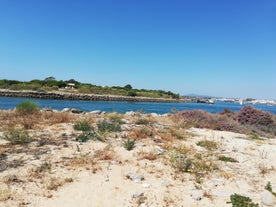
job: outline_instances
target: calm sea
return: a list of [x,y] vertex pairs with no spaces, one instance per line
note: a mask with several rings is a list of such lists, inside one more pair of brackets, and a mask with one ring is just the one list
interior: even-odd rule
[[[202,110],[213,113],[217,113],[222,111],[227,108],[233,111],[239,110],[245,105],[241,105],[238,103],[222,102],[218,101],[213,104],[191,103],[162,103],[140,102],[114,102],[92,101],[81,101],[59,100],[36,99],[16,98],[4,97],[0,97],[0,109],[14,109],[16,105],[24,101],[28,100],[36,102],[41,108],[50,108],[58,110],[62,110],[64,108],[76,108],[84,111],[88,111],[99,110],[107,112],[115,112],[124,113],[128,111],[139,111],[145,113],[155,113],[162,114],[174,111],[191,110]],[[276,114],[276,106],[271,106],[263,104],[255,104],[254,107],[271,113]]]

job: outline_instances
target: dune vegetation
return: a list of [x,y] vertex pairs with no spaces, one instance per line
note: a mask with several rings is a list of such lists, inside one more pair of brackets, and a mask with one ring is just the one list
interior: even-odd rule
[[92,113],[76,114],[69,112],[42,110],[33,104],[23,102],[17,106],[15,110],[0,110],[0,201],[7,206],[58,206],[68,204],[65,206],[89,206],[97,204],[101,206],[229,206],[243,206],[245,202],[255,206],[263,202],[262,191],[273,197],[276,193],[272,190],[276,187],[275,172],[275,147],[276,143],[275,134],[275,116],[248,106],[235,113],[228,110],[218,114],[212,114],[201,111],[186,111],[162,115],[131,112],[123,114],[113,113],[104,113],[98,114]]

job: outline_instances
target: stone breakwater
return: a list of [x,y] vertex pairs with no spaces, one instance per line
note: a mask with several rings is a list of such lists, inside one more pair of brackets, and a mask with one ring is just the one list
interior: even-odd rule
[[0,89],[0,96],[9,97],[21,97],[30,98],[47,99],[68,100],[77,100],[98,101],[117,101],[138,102],[188,102],[188,100],[184,99],[177,99],[159,98],[137,97],[121,96],[109,95],[87,94],[72,93],[64,92],[45,92],[33,91],[29,91],[21,90],[23,91],[15,90]]

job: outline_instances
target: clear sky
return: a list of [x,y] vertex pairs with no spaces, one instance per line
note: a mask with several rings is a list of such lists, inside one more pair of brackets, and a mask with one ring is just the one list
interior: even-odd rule
[[72,78],[78,81],[99,85],[116,86],[123,86],[130,83],[134,88],[158,89],[167,90],[183,95],[191,93],[227,97],[255,98],[276,99],[276,0],[270,0],[0,0],[0,79],[13,79],[22,80],[43,79],[52,75],[59,80],[67,80]]

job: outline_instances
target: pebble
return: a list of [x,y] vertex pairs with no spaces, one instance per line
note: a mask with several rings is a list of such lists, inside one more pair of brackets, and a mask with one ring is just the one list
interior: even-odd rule
[[127,178],[135,182],[140,182],[145,179],[144,178],[142,175],[132,173],[128,173],[126,176]]
[[198,191],[194,191],[191,195],[192,198],[197,201],[201,200],[203,196],[204,192],[201,190],[196,190]]
[[132,198],[136,198],[144,196],[144,193],[136,193],[132,195]]
[[165,151],[165,150],[158,146],[157,147],[157,155],[162,155]]
[[262,204],[263,204],[267,206],[275,206],[275,198],[272,193],[266,190],[264,190],[261,194],[261,200]]
[[148,188],[152,185],[145,183],[141,185],[145,188]]
[[90,111],[89,114],[97,114],[98,115],[102,113],[102,111],[98,110],[93,110],[95,111]]

